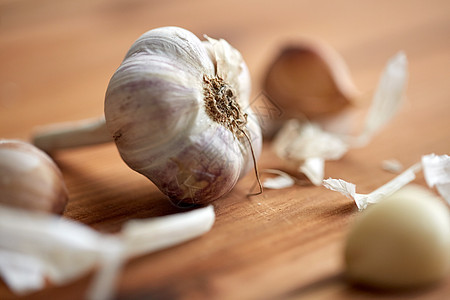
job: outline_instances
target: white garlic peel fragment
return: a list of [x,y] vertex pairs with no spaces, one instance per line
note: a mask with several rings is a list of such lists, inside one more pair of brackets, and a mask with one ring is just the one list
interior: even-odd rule
[[45,278],[58,285],[66,283],[85,274],[95,267],[99,267],[94,283],[89,290],[89,299],[108,299],[113,290],[114,282],[122,264],[131,257],[152,252],[178,244],[203,234],[210,230],[214,222],[215,216],[213,206],[197,209],[189,212],[144,220],[132,221],[126,223],[122,232],[117,235],[102,234],[80,223],[51,215],[20,210],[0,205],[0,274],[11,289],[18,294],[25,294],[43,288],[45,284]]
[[414,288],[433,283],[442,279],[450,273],[450,216],[448,208],[435,196],[429,191],[419,186],[409,185],[363,212],[352,226],[349,233],[345,248],[345,258],[346,274],[351,281],[371,287],[384,289],[405,288]]
[[313,157],[311,158],[307,158],[301,166],[300,165],[299,171],[306,175],[307,178],[316,186],[320,186],[322,183],[324,178],[324,174],[325,162],[324,158],[318,157]]
[[63,212],[68,200],[68,194],[61,171],[55,163],[48,155],[32,145],[18,140],[0,140],[0,203],[30,210],[47,212],[59,214]]
[[272,145],[277,156],[289,162],[298,165],[298,171],[302,172],[315,185],[320,185],[324,177],[324,160],[336,160],[341,158],[348,150],[348,146],[338,135],[324,131],[316,124],[308,122],[302,122],[293,119],[286,122],[286,123],[276,136]]
[[403,169],[403,166],[400,161],[399,161],[395,159],[389,159],[387,160],[383,160],[381,164],[382,169],[388,172],[394,173],[396,174],[400,173]]
[[319,125],[307,121],[303,122],[293,119],[286,122],[286,123],[276,136],[273,143],[273,148],[276,154],[281,158],[294,162],[301,162],[309,158],[314,158],[319,157],[328,160],[336,160],[341,158],[348,150],[348,146],[339,136],[322,130]]
[[263,181],[263,186],[264,188],[273,189],[281,189],[290,187],[294,185],[295,181],[293,177],[283,171],[277,170],[267,169],[269,170],[265,170],[262,172],[267,173],[276,174],[277,176],[273,178],[268,178]]
[[[264,188],[275,189],[281,189],[290,187],[297,183],[302,185],[306,184],[305,183],[294,177],[283,171],[274,169],[267,169],[262,171],[265,173],[270,173],[279,175],[273,178],[268,178],[264,180],[262,184]],[[303,173],[309,180],[313,184],[317,186],[321,185],[323,180],[324,160],[321,158],[310,158],[305,160],[303,164],[299,167],[299,171]]]
[[218,198],[229,192],[239,179],[243,177],[253,166],[252,149],[245,135],[251,140],[255,157],[259,155],[262,143],[261,132],[255,118],[245,116],[253,113],[249,107],[250,81],[248,71],[240,53],[225,41],[209,38],[202,43],[192,32],[176,27],[164,27],[149,31],[140,37],[131,47],[124,60],[111,79],[105,98],[105,111],[106,123],[125,162],[133,169],[149,178],[158,188],[172,199],[199,202],[207,202]]
[[362,194],[356,193],[356,188],[353,183],[349,183],[341,179],[334,179],[330,178],[323,181],[323,185],[327,188],[331,190],[339,192],[349,198],[354,200],[359,210],[367,208],[368,204],[376,203],[387,196],[388,196],[399,190],[401,188],[411,182],[417,177],[414,175],[422,169],[421,163],[418,163],[409,168],[399,175],[390,181],[369,194]]
[[354,142],[353,146],[363,147],[368,144],[374,135],[393,118],[401,106],[408,79],[408,68],[406,56],[403,52],[400,52],[389,60],[382,74],[377,88],[372,100],[372,103],[365,121],[365,126],[361,135]]
[[427,183],[430,188],[436,186],[438,191],[445,200],[450,204],[450,156],[444,155],[439,156],[434,154],[430,154],[422,157],[422,163],[424,171],[424,175]]

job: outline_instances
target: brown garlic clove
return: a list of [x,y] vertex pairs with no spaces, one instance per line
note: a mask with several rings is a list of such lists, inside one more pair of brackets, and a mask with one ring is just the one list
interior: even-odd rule
[[316,40],[306,40],[283,49],[279,55],[270,66],[264,80],[264,88],[269,97],[279,105],[283,111],[283,119],[305,117],[312,119],[319,118],[339,112],[352,104],[359,93],[354,85],[344,61],[338,53],[331,47],[323,42]]
[[0,203],[35,211],[41,211],[60,214],[63,212],[68,200],[68,193],[61,173],[59,169],[52,159],[46,154],[34,146],[24,142],[12,140],[0,140]]

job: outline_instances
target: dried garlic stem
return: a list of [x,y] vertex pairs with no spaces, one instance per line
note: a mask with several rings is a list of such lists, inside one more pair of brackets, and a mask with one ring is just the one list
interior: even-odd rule
[[105,120],[102,116],[101,118],[90,119],[74,122],[68,122],[46,126],[39,128],[32,138],[32,143],[46,152],[51,152],[59,149],[72,148],[110,142],[114,141],[106,127]]
[[254,151],[253,146],[249,137],[247,133],[242,129],[240,129],[243,134],[246,138],[249,144],[252,156],[253,163],[254,167],[255,174],[259,187],[259,191],[255,193],[249,193],[247,196],[247,197],[259,195],[263,193],[263,189],[259,174],[259,173],[256,161],[256,157]]

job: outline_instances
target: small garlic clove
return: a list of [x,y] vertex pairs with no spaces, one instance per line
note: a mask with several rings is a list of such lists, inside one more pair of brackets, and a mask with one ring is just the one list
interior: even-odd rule
[[401,190],[367,209],[353,225],[349,233],[345,249],[345,263],[347,276],[350,280],[359,284],[381,289],[398,289],[413,288],[433,283],[440,280],[449,275],[450,271],[450,216],[449,211],[442,201],[429,191],[419,186],[409,185]]
[[0,140],[0,203],[35,211],[42,211],[60,214],[63,212],[68,200],[68,193],[61,173],[59,169],[52,159],[46,154],[32,145],[24,142],[12,140]]
[[354,84],[344,60],[332,47],[319,40],[303,40],[291,46],[285,47],[270,66],[266,74],[263,85],[265,90],[271,99],[281,106],[284,114],[283,118],[292,118],[305,117],[312,119],[322,117],[336,113],[350,106],[355,100],[359,93]]

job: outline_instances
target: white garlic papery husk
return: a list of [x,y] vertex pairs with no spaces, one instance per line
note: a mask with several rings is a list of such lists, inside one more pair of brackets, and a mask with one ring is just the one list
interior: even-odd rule
[[250,84],[249,73],[240,53],[224,40],[216,40],[209,38],[202,42],[192,32],[176,27],[164,27],[149,31],[143,35],[132,45],[125,58],[111,79],[106,93],[105,104],[105,112],[106,124],[124,161],[133,169],[149,178],[164,193],[172,199],[182,202],[206,202],[219,198],[231,190],[239,179],[243,177],[253,166],[252,147],[256,158],[260,154],[262,143],[260,128],[249,106]]

